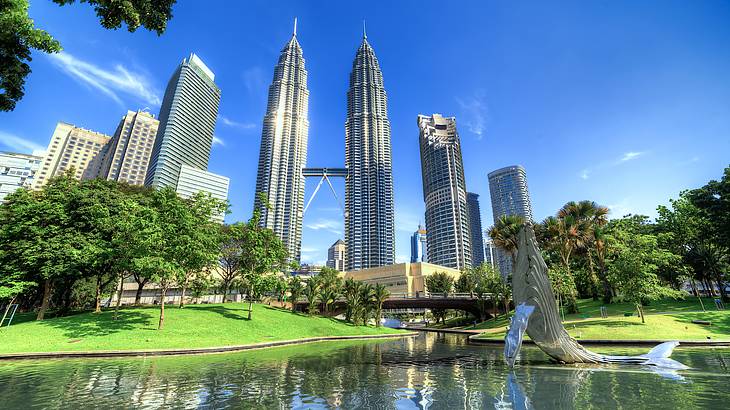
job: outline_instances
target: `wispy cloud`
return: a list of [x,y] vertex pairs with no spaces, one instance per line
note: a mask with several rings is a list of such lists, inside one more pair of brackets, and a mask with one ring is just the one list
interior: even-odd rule
[[635,213],[629,202],[628,198],[625,198],[618,203],[607,205],[610,215],[615,218],[619,218],[629,214]]
[[215,135],[214,134],[212,142],[214,146],[215,145],[225,146],[225,141],[221,138]]
[[578,174],[580,178],[584,180],[588,180],[592,174],[596,171],[609,168],[615,167],[623,164],[629,161],[635,160],[643,156],[648,152],[645,151],[629,151],[624,153],[621,157],[613,160],[609,160],[599,163],[593,167],[587,168],[582,169]]
[[626,152],[619,161],[620,162],[624,162],[636,159],[643,155],[644,153],[645,152],[641,152],[629,151],[631,152]]
[[261,67],[256,66],[244,69],[243,76],[244,84],[249,93],[256,94],[265,89],[267,84],[265,77],[264,71]]
[[55,54],[48,54],[49,58],[57,67],[77,81],[100,91],[118,103],[123,104],[120,94],[131,96],[151,105],[156,106],[160,105],[161,99],[157,91],[152,85],[152,80],[142,73],[130,71],[120,63],[111,68],[103,68],[87,61],[82,60],[66,52]]
[[339,235],[343,235],[343,221],[339,220],[327,219],[319,219],[313,223],[309,223],[305,225],[308,229],[317,230],[325,230]]
[[[409,206],[405,204],[402,205],[396,204],[395,220],[396,230],[407,232],[411,234],[418,229],[418,224],[423,222],[424,217],[422,213],[411,212],[415,209],[420,209],[417,207]],[[411,211],[399,211],[399,209],[407,209]]]
[[410,261],[410,256],[406,255],[396,255],[395,262],[398,263],[405,263]]
[[4,146],[11,150],[23,153],[32,152],[33,155],[41,155],[45,153],[45,147],[25,138],[14,135],[6,132],[0,131],[0,146]]
[[244,129],[252,129],[256,127],[256,124],[248,122],[239,122],[232,120],[225,116],[219,114],[219,118],[222,124],[231,127],[239,128]]
[[301,248],[301,252],[306,253],[312,253],[319,252],[319,250],[318,248],[303,246]]
[[461,123],[465,125],[469,131],[475,135],[478,140],[481,140],[485,131],[488,115],[488,108],[485,97],[484,92],[479,89],[473,96],[466,98],[461,98],[457,97],[456,100],[461,109]]

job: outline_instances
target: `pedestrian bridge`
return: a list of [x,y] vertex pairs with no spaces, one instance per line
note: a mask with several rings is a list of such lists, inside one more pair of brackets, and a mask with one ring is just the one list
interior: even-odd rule
[[[500,313],[504,313],[504,309],[500,300],[496,300],[492,295],[488,295],[480,301],[475,295],[467,293],[427,293],[417,292],[415,293],[393,293],[383,302],[383,309],[450,309],[468,312],[479,318],[481,312],[479,307],[479,303],[484,303],[484,315],[481,319],[491,318],[496,304],[496,307]],[[343,298],[330,305],[331,314],[336,315],[345,312],[346,304]],[[295,310],[305,312],[309,303],[305,300],[296,303]],[[319,304],[320,311],[323,310],[323,304]]]

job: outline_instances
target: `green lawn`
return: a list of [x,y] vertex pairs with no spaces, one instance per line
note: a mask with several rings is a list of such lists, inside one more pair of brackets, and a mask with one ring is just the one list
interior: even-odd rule
[[9,328],[0,328],[0,353],[31,352],[76,351],[215,347],[323,336],[391,334],[403,333],[396,329],[355,326],[335,319],[309,316],[263,305],[255,305],[251,321],[247,320],[243,305],[239,304],[190,305],[182,309],[171,306],[165,309],[165,329],[157,331],[159,308],[153,307],[126,308],[121,310],[119,320],[112,320],[113,311],[106,311],[100,314],[86,313],[34,322],[29,314],[19,315]]
[[[569,333],[577,339],[607,339],[624,340],[628,339],[677,340],[707,340],[708,336],[711,340],[730,340],[730,311],[716,311],[712,299],[703,299],[707,312],[702,312],[698,299],[687,299],[682,301],[668,300],[657,301],[645,307],[646,323],[642,324],[631,304],[625,303],[608,304],[607,308],[609,317],[605,319],[600,318],[600,310],[601,302],[589,299],[579,300],[580,313],[566,315],[564,324]],[[509,321],[507,317],[503,316],[489,320],[466,329],[485,329],[484,338],[503,338]],[[693,324],[691,320],[706,320],[712,322],[711,326]],[[624,313],[632,313],[627,317]]]

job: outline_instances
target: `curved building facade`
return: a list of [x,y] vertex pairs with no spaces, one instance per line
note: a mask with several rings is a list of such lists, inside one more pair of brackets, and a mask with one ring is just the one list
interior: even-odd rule
[[347,254],[346,270],[351,271],[393,264],[395,260],[395,235],[392,166],[391,131],[387,113],[387,97],[383,83],[383,76],[373,49],[367,40],[367,36],[363,36],[362,42],[356,54],[352,67],[347,95],[346,144],[346,157],[345,161],[348,172],[346,179],[346,212],[345,223]]

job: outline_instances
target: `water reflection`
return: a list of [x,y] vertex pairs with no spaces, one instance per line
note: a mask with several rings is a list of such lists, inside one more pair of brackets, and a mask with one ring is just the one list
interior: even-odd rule
[[425,334],[418,337],[385,342],[357,342],[325,343],[233,354],[142,359],[68,360],[0,363],[0,394],[4,408],[118,408],[123,407],[146,408],[397,408],[401,409],[484,408],[512,409],[545,408],[591,408],[724,407],[730,398],[726,387],[729,380],[724,364],[730,361],[730,353],[725,350],[676,350],[675,357],[694,368],[676,375],[687,379],[684,384],[637,367],[562,366],[553,364],[537,349],[525,347],[521,353],[520,366],[511,371],[504,365],[501,349],[468,345],[465,338],[457,335]]

